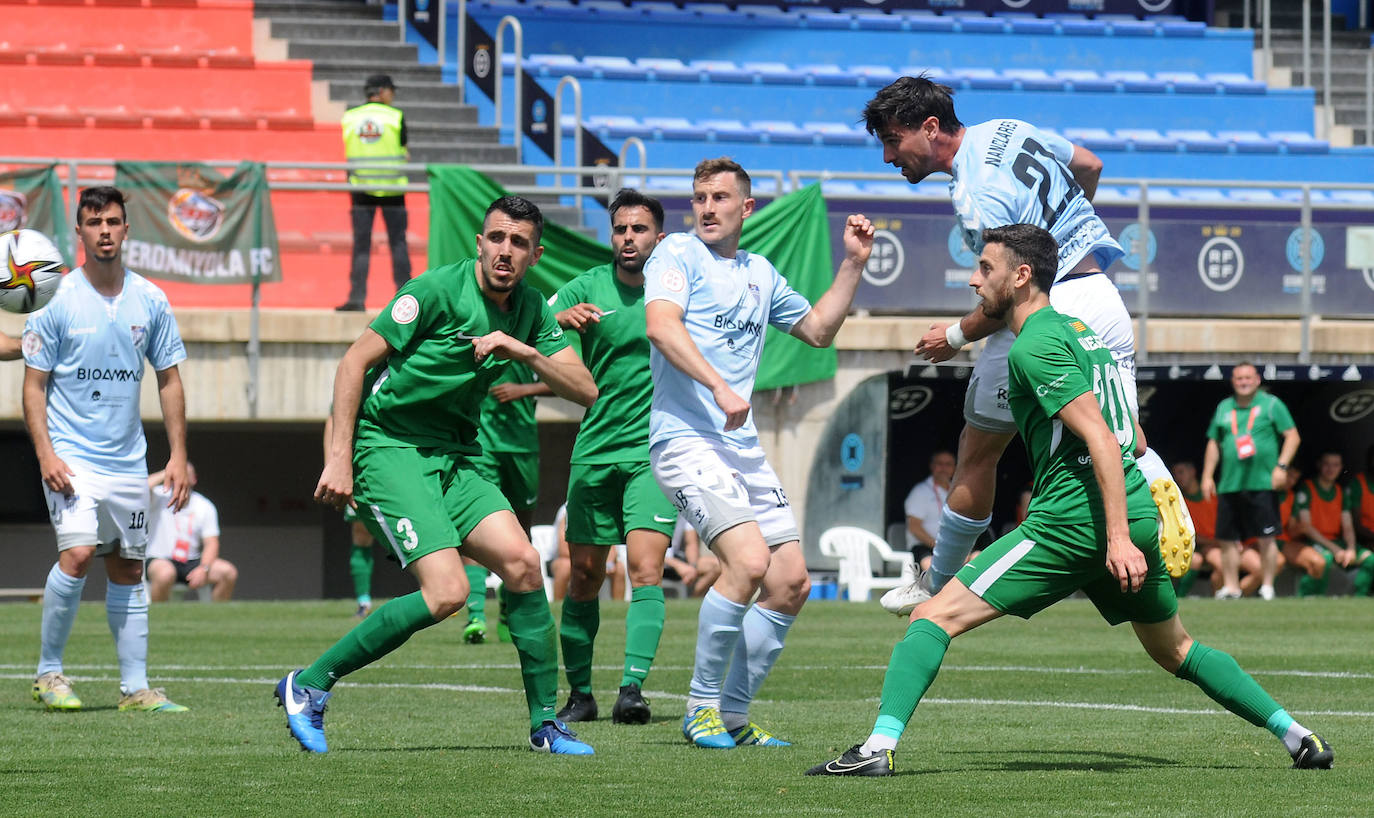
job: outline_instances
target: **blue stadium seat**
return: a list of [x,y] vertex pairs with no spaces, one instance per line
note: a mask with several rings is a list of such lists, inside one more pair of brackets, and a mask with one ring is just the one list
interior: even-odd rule
[[683,117],[643,117],[643,124],[654,131],[661,139],[677,139],[705,141],[708,137],[708,133],[705,128],[695,124]]
[[1143,71],[1106,71],[1103,75],[1105,79],[1116,82],[1123,91],[1130,93],[1164,93],[1168,91],[1168,83]]
[[692,60],[689,65],[698,70],[708,79],[713,82],[754,82],[754,73],[743,69],[732,61],[724,60]]
[[659,190],[690,193],[693,188],[693,179],[689,176],[649,176],[646,187]]
[[746,126],[738,119],[704,119],[698,121],[697,125],[706,129],[711,140],[718,141],[755,142],[761,141],[761,134],[757,131]]
[[859,184],[852,180],[826,179],[821,181],[823,195],[827,197],[839,197],[861,195],[865,192]]
[[1229,140],[1219,138],[1205,130],[1183,129],[1166,130],[1165,135],[1181,144],[1186,152],[1200,152],[1225,153],[1230,150],[1231,144]]
[[1365,206],[1374,205],[1374,191],[1366,190],[1334,190],[1325,192],[1331,202],[1359,204]]
[[905,11],[900,14],[903,20],[903,30],[917,32],[955,32],[956,23],[952,16],[938,16],[931,12],[922,10],[920,11]]
[[1218,131],[1217,136],[1230,141],[1237,153],[1279,153],[1280,145],[1279,141],[1264,136],[1257,131],[1236,130]]
[[1010,29],[1013,34],[1025,34],[1048,35],[1054,34],[1057,27],[1055,21],[1051,19],[1044,19],[1026,15],[1016,15],[1010,19]]
[[605,19],[623,18],[630,19],[644,16],[646,11],[636,6],[627,7],[616,0],[581,0],[577,7],[592,12]]
[[826,145],[844,145],[859,146],[872,144],[873,138],[860,126],[852,126],[842,122],[824,122],[808,121],[801,124],[806,131],[819,135],[822,143]]
[[844,11],[834,11],[822,8],[806,9],[803,17],[805,26],[814,29],[851,29],[856,25],[852,14]]
[[1167,82],[1170,88],[1177,93],[1193,93],[1214,94],[1220,90],[1217,83],[1213,81],[1205,80],[1195,72],[1185,72],[1165,71],[1154,74],[1156,79]]
[[874,12],[858,12],[853,15],[854,27],[860,30],[877,31],[887,31],[902,30],[906,21],[900,16]]
[[[524,69],[538,76],[557,79],[565,75],[569,75],[577,77],[591,77],[595,75],[595,69],[570,55],[564,54],[531,54],[524,60]],[[511,58],[509,65],[513,66],[513,55],[502,55]],[[503,58],[503,63],[508,62]]]
[[1009,25],[997,17],[990,17],[980,14],[967,13],[953,15],[956,22],[956,29],[964,33],[1002,34],[1009,29]]
[[662,81],[687,81],[696,82],[702,80],[702,72],[698,69],[689,67],[679,59],[673,58],[640,58],[635,61],[640,67],[650,74],[652,78]]
[[764,141],[773,144],[809,144],[816,141],[815,135],[803,129],[793,122],[780,120],[753,120],[748,123],[748,127],[761,134]]
[[1204,74],[1206,80],[1219,84],[1226,93],[1263,93],[1268,90],[1268,86],[1264,83],[1255,80],[1244,74],[1229,72],[1217,72]]
[[1156,18],[1161,35],[1167,37],[1193,37],[1200,38],[1204,36],[1206,31],[1206,23],[1184,20],[1172,20]]
[[888,196],[902,196],[911,195],[914,191],[914,187],[903,181],[870,180],[862,183],[863,189],[870,194]]
[[652,138],[653,130],[645,125],[634,117],[628,116],[587,116],[584,121],[584,127],[596,132],[604,138],[621,139],[632,136],[643,138]]
[[1163,152],[1176,152],[1179,148],[1180,144],[1178,140],[1164,135],[1154,129],[1116,129],[1115,133],[1117,137],[1128,141],[1130,149],[1138,151]]
[[884,65],[861,65],[850,65],[847,72],[860,79],[864,85],[881,88],[896,80],[900,75],[892,67]]
[[1093,151],[1123,151],[1127,149],[1127,140],[1119,137],[1102,128],[1066,128],[1062,131],[1064,137]]
[[1129,15],[1120,15],[1100,14],[1095,17],[1099,21],[1107,23],[1109,32],[1113,36],[1154,37],[1160,33],[1156,24],[1152,21],[1139,20]]
[[610,79],[622,79],[643,80],[647,79],[647,72],[628,58],[621,56],[594,56],[588,55],[583,58],[583,64],[593,69],[595,76]]
[[1066,35],[1097,37],[1105,36],[1107,28],[1105,23],[1080,17],[1065,17],[1058,20],[1059,30]]
[[858,77],[838,65],[826,63],[799,65],[797,69],[809,77],[811,82],[816,85],[839,86],[853,86],[858,84]]
[[1174,190],[1174,194],[1177,200],[1195,202],[1224,202],[1228,199],[1227,193],[1217,188],[1193,187],[1181,187]]
[[1013,90],[1016,84],[1014,80],[991,68],[959,68],[952,71],[960,83],[969,89],[992,90]]
[[1324,140],[1319,140],[1307,133],[1294,131],[1270,131],[1267,135],[1269,139],[1277,140],[1286,152],[1292,154],[1319,154],[1330,153],[1330,143]]
[[757,81],[772,84],[788,84],[803,85],[807,83],[808,74],[804,71],[780,62],[744,62],[740,67],[744,70],[753,72]]
[[1093,92],[1111,92],[1116,90],[1116,83],[1107,79],[1095,71],[1086,69],[1061,69],[1053,71],[1053,77],[1065,83],[1069,86],[1066,90]]
[[1064,82],[1052,76],[1043,69],[1007,69],[1001,73],[1006,78],[1014,81],[1022,90],[1064,91]]

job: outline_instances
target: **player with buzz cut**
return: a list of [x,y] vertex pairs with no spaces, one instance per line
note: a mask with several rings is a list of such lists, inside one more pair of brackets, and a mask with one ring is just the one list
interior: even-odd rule
[[571,459],[566,531],[571,563],[570,590],[562,610],[560,636],[571,695],[559,715],[565,721],[592,721],[599,715],[592,691],[593,646],[600,623],[598,593],[606,578],[607,549],[625,543],[632,600],[627,611],[624,665],[612,718],[615,723],[646,724],[652,715],[642,693],[664,627],[666,612],[662,583],[665,557],[676,522],[676,510],[657,485],[649,465],[649,416],[653,390],[644,307],[644,267],[663,234],[664,211],[658,200],[625,188],[608,205],[614,254],[613,262],[590,269],[561,288],[550,301],[562,326],[580,333],[582,355],[598,385],[600,396],[581,422]]
[[692,206],[695,225],[691,233],[676,233],[659,242],[646,268],[646,330],[651,343],[652,400],[650,419],[650,461],[658,484],[721,562],[721,575],[703,599],[683,734],[695,746],[723,749],[745,746],[788,746],[749,719],[749,706],[780,654],[787,634],[808,596],[810,584],[796,522],[779,479],[765,458],[751,414],[751,398],[767,326],[773,326],[814,347],[829,346],[843,323],[872,247],[874,227],[863,215],[849,215],[843,229],[844,255],[832,284],[814,306],[793,289],[765,257],[739,249],[743,223],[755,210],[747,172],[731,159],[723,158],[701,161],[694,170]]
[[1123,391],[1121,371],[1105,342],[1081,320],[1055,311],[1049,297],[1057,268],[1057,245],[1052,235],[1038,226],[1021,224],[983,230],[982,252],[970,282],[982,300],[979,309],[1008,326],[1017,337],[1009,352],[1009,401],[1033,470],[1033,495],[1027,519],[972,560],[931,599],[916,605],[905,635],[893,650],[882,688],[878,717],[869,738],[835,759],[809,769],[807,775],[888,776],[894,771],[894,750],[918,703],[936,677],[951,639],[1009,613],[1025,618],[1078,591],[1083,591],[1110,625],[1129,622],[1147,654],[1165,669],[1194,684],[1229,711],[1273,733],[1292,755],[1294,768],[1330,768],[1334,759],[1330,746],[1295,720],[1227,654],[1192,640],[1177,615],[1178,603],[1158,545],[1158,518],[1151,494],[1135,461],[1135,422]]
[[333,440],[314,497],[336,507],[353,502],[371,532],[419,582],[420,590],[382,604],[306,669],[289,672],[276,686],[275,694],[286,711],[288,728],[304,750],[327,752],[322,719],[335,682],[397,649],[413,634],[448,618],[464,606],[469,589],[459,550],[498,574],[508,587],[509,627],[519,656],[531,724],[529,744],[534,751],[588,756],[594,751],[555,718],[558,672],[556,629],[543,588],[540,560],[504,496],[473,467],[480,408],[491,384],[512,359],[528,365],[555,393],[588,407],[597,397],[593,379],[569,345],[542,296],[523,281],[528,268],[541,256],[542,213],[527,199],[507,196],[489,205],[476,241],[476,258],[432,269],[404,285],[342,357],[334,383]]
[[[1091,205],[1103,162],[1089,150],[1020,120],[998,119],[967,127],[956,116],[951,89],[922,77],[903,77],[879,91],[863,110],[867,130],[881,140],[884,161],[898,168],[909,183],[917,184],[936,171],[951,174],[950,195],[966,245],[977,253],[983,228],[1019,223],[1035,224],[1050,231],[1059,245],[1059,264],[1050,297],[1055,307],[1084,320],[1108,346],[1120,366],[1127,402],[1137,410],[1132,320],[1113,281],[1103,272],[1124,253]],[[955,473],[942,516],[929,569],[909,584],[884,594],[884,608],[903,617],[920,601],[938,591],[964,564],[980,534],[990,525],[998,460],[1017,430],[1006,401],[1006,354],[1013,340],[1002,324],[976,309],[950,325],[935,324],[918,343],[915,352],[936,363],[950,359],[966,342],[988,338],[968,384]],[[1162,459],[1147,447],[1143,431],[1137,423],[1137,457],[1162,516],[1161,549],[1172,576],[1183,576],[1191,562],[1193,527],[1184,502]]]
[[23,389],[23,416],[35,449],[58,548],[58,560],[48,575],[44,590],[40,657],[32,696],[50,710],[77,710],[83,706],[63,672],[63,656],[93,557],[104,556],[107,580],[104,604],[120,667],[120,710],[175,712],[188,709],[169,700],[162,688],[150,688],[147,676],[149,597],[142,570],[148,542],[149,499],[145,441],[140,413],[140,388],[146,361],[153,366],[170,452],[162,482],[174,510],[184,508],[190,495],[185,438],[185,400],[178,365],[187,355],[166,296],[156,286],[123,266],[120,251],[129,231],[123,195],[117,188],[105,186],[83,189],[78,200],[76,232],[85,251],[85,265],[67,274],[50,304],[28,318],[22,340],[26,368]]

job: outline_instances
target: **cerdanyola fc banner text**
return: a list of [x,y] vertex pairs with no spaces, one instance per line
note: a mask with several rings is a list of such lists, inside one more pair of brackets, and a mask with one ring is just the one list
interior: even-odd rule
[[207,283],[275,282],[280,280],[277,237],[263,163],[243,162],[227,176],[205,164],[165,162],[117,162],[116,183],[126,196],[130,234],[124,245],[125,266],[148,277]]
[[0,173],[0,233],[23,228],[36,229],[51,238],[69,265],[74,263],[73,231],[66,224],[62,191],[54,165],[38,167]]

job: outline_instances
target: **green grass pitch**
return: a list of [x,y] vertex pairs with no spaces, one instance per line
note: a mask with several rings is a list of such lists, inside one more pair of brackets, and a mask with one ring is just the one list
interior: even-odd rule
[[757,722],[795,744],[787,749],[696,750],[683,742],[680,725],[695,636],[696,602],[669,600],[667,630],[645,692],[655,711],[650,726],[620,726],[609,723],[623,648],[624,603],[604,604],[595,680],[603,720],[576,728],[598,751],[594,758],[549,757],[530,752],[515,652],[509,644],[463,645],[460,618],[425,631],[377,665],[358,672],[338,685],[326,722],[332,752],[318,757],[299,752],[270,693],[283,672],[309,662],[354,623],[348,601],[161,605],[153,610],[150,677],[192,711],[184,714],[119,713],[113,648],[101,604],[84,604],[65,658],[86,712],[46,713],[30,699],[41,608],[24,602],[0,606],[0,815],[187,816],[232,815],[358,816],[533,815],[598,816],[738,815],[1149,816],[1374,815],[1374,608],[1369,599],[1283,600],[1273,602],[1186,600],[1183,619],[1196,639],[1231,652],[1300,721],[1324,735],[1337,752],[1333,771],[1293,771],[1280,744],[1150,663],[1125,627],[1108,629],[1085,601],[1066,601],[1028,622],[1004,619],[956,640],[897,752],[897,776],[882,780],[803,777],[802,772],[864,738],[872,724],[886,662],[904,625],[872,603],[814,602],[804,610],[752,713]]

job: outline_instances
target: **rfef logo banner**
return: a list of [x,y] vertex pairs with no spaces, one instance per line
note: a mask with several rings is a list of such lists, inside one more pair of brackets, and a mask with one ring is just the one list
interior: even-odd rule
[[73,232],[66,222],[63,197],[55,165],[0,173],[0,233],[22,228],[39,230],[53,241],[69,265],[75,264]]
[[208,165],[196,163],[150,162],[120,162],[116,164],[116,184],[126,195],[130,236],[124,244],[124,264],[132,270],[150,277],[205,283],[275,282],[280,280],[277,237],[263,163],[243,162],[227,177]]

